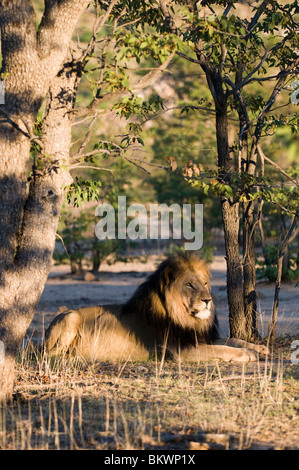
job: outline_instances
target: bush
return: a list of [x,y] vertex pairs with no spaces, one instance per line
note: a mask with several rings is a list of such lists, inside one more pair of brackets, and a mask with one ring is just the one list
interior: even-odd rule
[[81,211],[78,216],[74,216],[70,211],[63,210],[58,232],[61,239],[57,244],[54,253],[54,260],[63,264],[70,264],[72,275],[83,270],[83,260],[92,266],[92,270],[97,272],[101,264],[104,260],[112,255],[116,258],[123,256],[125,251],[125,240],[111,240],[109,239],[101,241],[96,238],[95,233],[96,218],[94,214],[94,208]]
[[[267,244],[264,251],[265,259],[257,262],[258,267],[256,273],[257,271],[257,279],[266,278],[271,282],[273,282],[276,280],[277,272],[277,244]],[[282,280],[289,281],[296,280],[299,275],[299,264],[298,255],[295,250],[289,247],[285,261],[282,276]]]

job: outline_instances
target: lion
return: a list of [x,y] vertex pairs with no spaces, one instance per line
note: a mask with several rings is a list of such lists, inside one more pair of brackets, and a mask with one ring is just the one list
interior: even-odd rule
[[160,264],[156,271],[147,278],[137,289],[132,298],[123,305],[110,305],[90,307],[67,311],[56,316],[45,333],[45,348],[51,354],[59,354],[69,352],[82,355],[87,359],[94,361],[127,361],[142,361],[161,353],[175,360],[188,361],[204,361],[216,359],[241,362],[258,361],[259,353],[268,354],[268,349],[264,346],[232,338],[219,339],[218,324],[210,287],[210,273],[206,262],[198,257],[195,252],[184,252],[169,257]]

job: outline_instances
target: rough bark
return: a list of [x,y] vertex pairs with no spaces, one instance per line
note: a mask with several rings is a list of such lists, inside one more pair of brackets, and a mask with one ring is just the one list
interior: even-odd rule
[[[245,332],[246,336],[245,340],[251,340],[257,336],[256,289],[255,249],[255,230],[254,201],[246,201],[242,203],[243,215],[243,286],[244,310],[246,325]],[[234,91],[233,95],[239,119],[239,146],[238,169],[240,184],[242,184],[243,173],[254,175],[256,171],[256,161],[257,153],[254,145],[249,155],[248,140],[248,135],[250,132],[250,122],[245,102],[243,97],[239,91]],[[235,84],[241,83],[243,79],[243,69],[242,65],[238,60],[237,65]],[[233,91],[236,86],[230,81]],[[245,53],[245,46],[242,47]]]
[[254,202],[251,201],[243,203],[243,281],[244,303],[244,313],[246,321],[246,339],[251,341],[258,337],[257,316],[257,307],[256,284],[255,247],[255,227]]
[[[71,102],[69,92],[73,86],[72,78],[65,90],[65,76],[59,73],[68,49],[74,27],[79,17],[89,2],[85,0],[67,0],[59,2],[52,0],[45,1],[45,12],[37,33],[34,10],[29,0],[3,0],[0,4],[1,47],[3,60],[2,71],[5,75],[5,105],[0,106],[0,151],[1,155],[0,168],[1,175],[0,186],[0,218],[1,222],[0,239],[0,340],[4,345],[4,353],[0,365],[0,402],[12,396],[15,358],[21,342],[31,321],[49,272],[60,210],[64,195],[63,185],[69,183],[69,175],[60,164],[68,162],[68,156],[70,145],[70,129],[66,109]],[[30,167],[30,148],[36,115],[50,87],[52,95],[44,122],[44,136],[42,144],[42,154],[47,155],[39,172],[34,171],[29,184],[27,180]]]
[[[222,214],[224,230],[227,270],[227,290],[229,309],[230,336],[239,339],[247,339],[246,330],[246,325],[244,313],[243,286],[243,277],[242,268],[239,251],[239,203],[235,202],[230,198],[222,196],[221,200]],[[221,181],[226,184],[230,184],[231,159],[229,154],[228,135],[227,108],[224,102],[217,108],[216,119],[216,128],[219,174]]]
[[[243,286],[244,308],[244,312],[246,324],[246,336],[245,340],[251,341],[257,338],[258,334],[257,317],[256,273],[255,244],[255,228],[256,224],[254,211],[255,207],[254,201],[245,201],[243,204]],[[250,153],[248,150],[247,136],[243,136],[242,149],[242,159],[243,171],[252,176],[256,175],[257,152],[254,140]],[[244,111],[241,109],[239,115],[241,127],[247,125],[247,120],[244,115]]]
[[246,325],[244,313],[243,284],[242,267],[239,252],[239,203],[231,204],[226,198],[222,198],[222,213],[225,237],[226,260],[227,266],[227,291],[229,307],[229,315],[230,337],[241,339],[246,338]]
[[17,241],[17,235],[23,208],[27,193],[27,167],[29,155],[30,143],[27,133],[26,124],[33,126],[35,111],[41,105],[36,103],[32,91],[34,79],[27,80],[31,69],[35,70],[37,61],[35,30],[35,16],[33,8],[28,1],[20,2],[4,2],[0,4],[1,9],[0,16],[2,61],[2,70],[5,74],[5,105],[0,106],[0,117],[1,121],[0,134],[0,150],[1,154],[0,169],[1,174],[0,187],[0,218],[1,222],[0,239],[0,276],[3,270],[10,268],[13,262]]

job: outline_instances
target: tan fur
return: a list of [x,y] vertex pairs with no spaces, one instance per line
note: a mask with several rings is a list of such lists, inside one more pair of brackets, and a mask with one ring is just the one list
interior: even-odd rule
[[68,311],[57,315],[46,332],[45,348],[52,354],[59,354],[72,351],[76,354],[81,354],[91,361],[108,360],[146,360],[152,355],[167,351],[175,360],[198,361],[215,359],[244,362],[258,360],[258,352],[267,354],[268,350],[263,346],[231,339],[221,341],[217,336],[217,322],[211,297],[209,284],[210,274],[205,262],[192,253],[175,255],[163,262],[154,274],[138,288],[135,294],[124,306],[116,305],[91,307]]

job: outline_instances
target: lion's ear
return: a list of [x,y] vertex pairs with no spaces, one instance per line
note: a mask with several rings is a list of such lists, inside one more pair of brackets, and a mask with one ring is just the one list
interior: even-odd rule
[[173,270],[170,266],[166,266],[162,273],[163,280],[166,285],[166,286],[170,284],[174,278],[174,274]]

